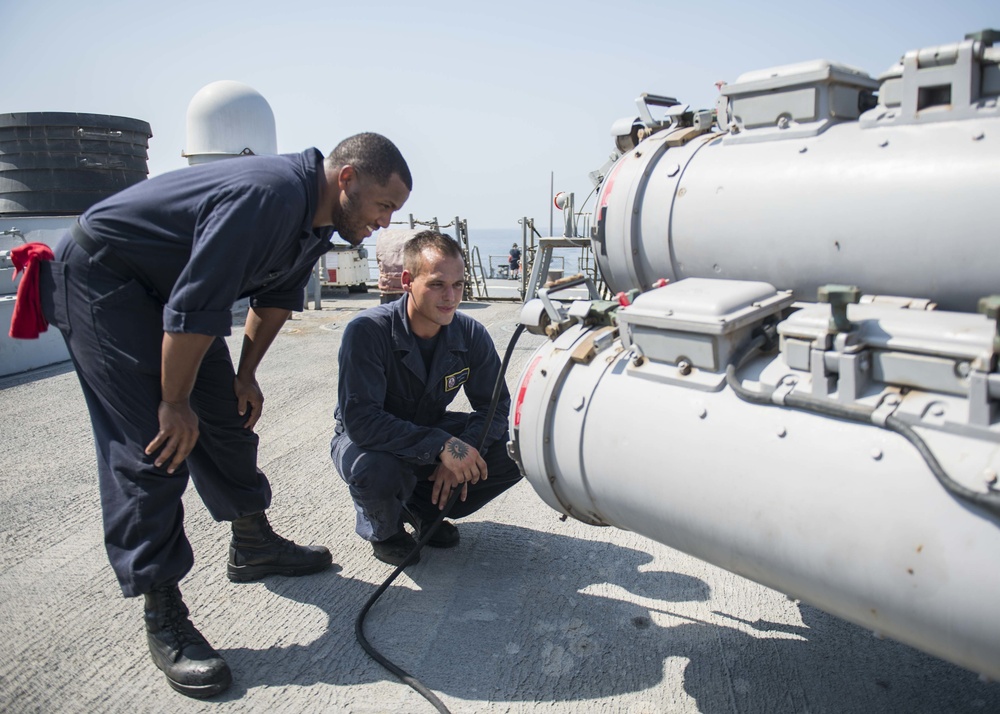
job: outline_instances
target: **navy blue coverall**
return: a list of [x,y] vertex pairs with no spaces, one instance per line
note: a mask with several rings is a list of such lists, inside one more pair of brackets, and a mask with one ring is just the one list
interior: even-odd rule
[[[68,232],[55,247],[56,260],[42,267],[40,278],[43,312],[64,334],[90,413],[96,446],[106,548],[124,594],[130,597],[181,581],[193,564],[192,550],[183,530],[182,496],[190,476],[212,517],[229,521],[267,509],[272,494],[266,476],[256,467],[258,436],[243,426],[249,415],[238,415],[233,363],[223,337],[231,332],[231,305],[239,298],[250,297],[252,307],[302,310],[305,284],[317,259],[329,250],[331,228],[313,229],[324,157],[316,148],[299,154],[239,158],[186,168],[149,179],[97,203],[79,218],[87,250]],[[164,331],[216,335],[200,366],[189,403],[199,418],[199,439],[183,465],[170,475],[143,451],[159,430],[161,348]]]
[[[356,532],[367,541],[382,541],[401,531],[402,504],[426,521],[435,519],[440,511],[431,500],[433,483],[428,480],[438,463],[437,458],[446,442],[454,435],[474,447],[479,445],[500,364],[495,345],[482,324],[458,311],[450,324],[441,327],[429,369],[425,365],[406,314],[407,294],[402,299],[363,311],[347,325],[339,353],[338,402],[330,454],[339,473],[347,483],[356,508]],[[487,465],[488,479],[469,485],[467,501],[457,501],[449,515],[458,518],[469,515],[515,484],[522,477],[503,447],[511,398],[505,384],[481,453]],[[474,411],[470,414],[446,411],[462,388]]]

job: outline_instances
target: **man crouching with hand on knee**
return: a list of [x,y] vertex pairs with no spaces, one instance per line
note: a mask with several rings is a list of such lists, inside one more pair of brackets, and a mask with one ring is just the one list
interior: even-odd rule
[[[450,514],[457,519],[471,514],[515,484],[522,477],[503,447],[511,398],[505,384],[492,423],[485,423],[500,362],[493,340],[479,322],[457,311],[465,288],[465,265],[457,242],[435,231],[423,231],[406,243],[401,280],[405,293],[398,301],[365,310],[347,325],[340,350],[338,397],[330,456],[348,486],[356,509],[356,533],[372,543],[375,558],[399,566],[417,544],[403,527],[409,522],[418,540],[431,526],[455,489],[462,491]],[[426,545],[443,549],[458,545],[458,528],[445,520]],[[446,410],[462,388],[474,410],[468,414]],[[485,431],[483,451],[476,450]]]

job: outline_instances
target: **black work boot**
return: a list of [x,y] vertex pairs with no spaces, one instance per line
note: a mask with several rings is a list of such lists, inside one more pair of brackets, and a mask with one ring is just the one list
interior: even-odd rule
[[[415,540],[404,530],[400,530],[398,533],[385,540],[372,542],[374,556],[379,560],[390,565],[401,566],[409,554],[413,551],[417,544]],[[420,556],[418,551],[409,562],[411,566],[419,562]]]
[[232,681],[231,671],[226,663],[188,619],[189,612],[176,585],[159,587],[144,595],[145,603],[145,620],[148,644],[154,663],[165,675],[170,687],[189,697],[204,698],[213,696],[227,689]]
[[272,574],[291,576],[306,575],[326,569],[332,564],[332,556],[328,549],[322,546],[300,546],[274,533],[265,515],[261,512],[237,519],[232,522],[233,537],[230,545],[227,572],[228,578],[234,582],[245,582],[257,580]]
[[[425,545],[437,548],[451,548],[459,545],[460,537],[457,526],[444,519]],[[402,511],[402,518],[414,528],[416,540],[421,540],[434,524],[435,519],[426,520],[414,511],[404,505]]]

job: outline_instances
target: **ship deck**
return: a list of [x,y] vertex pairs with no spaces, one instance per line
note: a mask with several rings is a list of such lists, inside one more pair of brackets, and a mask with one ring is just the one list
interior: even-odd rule
[[[67,363],[0,380],[3,438],[0,442],[0,710],[8,712],[430,712],[434,707],[368,657],[354,639],[354,620],[361,606],[393,569],[372,557],[370,547],[355,535],[352,503],[328,456],[337,378],[337,354],[344,325],[360,310],[378,303],[378,294],[342,294],[294,317],[273,346],[258,375],[267,400],[260,424],[260,467],[269,475],[275,496],[269,514],[277,531],[302,543],[326,543],[334,553],[335,568],[313,576],[233,585],[225,577],[229,528],[212,520],[192,487],[185,494],[186,527],[196,555],[195,567],[181,585],[194,622],[228,661],[236,678],[231,689],[208,702],[189,699],[170,690],[146,650],[140,600],[122,598],[102,545],[94,452],[87,413],[75,375]],[[977,712],[1000,711],[1000,685],[794,601],[784,595],[626,531],[562,520],[523,483],[459,525],[463,542],[453,550],[424,550],[421,561],[398,578],[369,613],[367,631],[374,646],[433,690],[454,713],[625,712]],[[502,352],[517,322],[518,303],[465,303],[462,308],[487,325]],[[518,345],[507,378],[511,386],[541,338],[525,334]],[[229,344],[238,351],[238,327]]]

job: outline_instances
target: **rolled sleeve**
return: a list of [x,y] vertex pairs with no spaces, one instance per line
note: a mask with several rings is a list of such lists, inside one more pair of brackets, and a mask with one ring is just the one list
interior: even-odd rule
[[250,300],[251,306],[255,308],[279,308],[297,312],[303,311],[305,305],[303,287],[295,291],[281,292],[269,292],[262,294],[253,296]]
[[166,305],[163,310],[163,328],[165,332],[178,333],[195,333],[216,336],[228,336],[231,332],[232,315],[230,310],[216,311],[178,312]]

